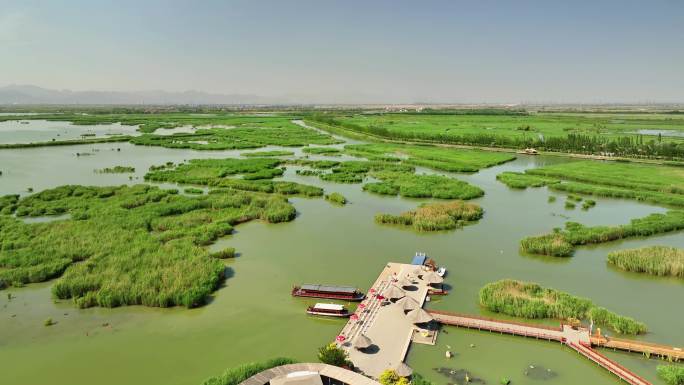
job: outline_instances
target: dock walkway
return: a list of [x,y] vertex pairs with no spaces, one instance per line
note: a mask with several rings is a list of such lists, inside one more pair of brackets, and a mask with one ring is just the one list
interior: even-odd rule
[[648,381],[594,350],[592,346],[606,347],[628,351],[632,351],[652,354],[675,360],[682,359],[682,349],[639,341],[622,339],[591,336],[588,329],[582,328],[574,328],[568,325],[562,324],[558,327],[553,327],[498,320],[462,314],[434,310],[429,312],[435,320],[443,324],[521,336],[561,342],[620,378],[631,385],[651,385]]
[[[340,336],[344,337],[344,341],[337,341],[338,345],[348,351],[350,359],[359,370],[366,375],[376,378],[386,369],[395,368],[404,361],[411,344],[414,330],[418,329],[406,316],[401,308],[395,305],[382,305],[383,300],[378,299],[374,294],[383,294],[396,278],[405,277],[419,266],[399,263],[388,263],[384,268],[368,292],[367,298],[361,302],[355,313],[358,319],[351,318],[341,331]],[[406,290],[405,295],[413,299],[422,307],[425,301],[429,286],[421,280],[415,280],[414,290]],[[369,349],[372,353],[358,350],[352,347],[352,342],[361,333],[371,339],[374,346]]]

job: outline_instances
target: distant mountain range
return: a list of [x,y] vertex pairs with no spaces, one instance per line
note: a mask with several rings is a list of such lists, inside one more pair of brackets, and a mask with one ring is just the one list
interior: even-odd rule
[[230,105],[241,104],[272,104],[285,103],[289,101],[246,94],[215,94],[198,91],[170,92],[164,91],[80,91],[47,89],[31,85],[8,85],[0,88],[0,104],[90,104],[94,105],[111,104],[136,105],[144,104],[165,105],[192,104],[226,104]]

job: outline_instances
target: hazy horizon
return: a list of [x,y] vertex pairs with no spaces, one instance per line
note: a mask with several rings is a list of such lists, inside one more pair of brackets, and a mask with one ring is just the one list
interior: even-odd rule
[[13,84],[27,84],[55,90],[136,92],[154,90],[170,92],[199,91],[212,94],[253,95],[267,99],[314,103],[679,103],[684,102],[684,78],[680,67],[684,60],[684,2],[669,0],[649,2],[615,1],[556,3],[541,1],[502,2],[404,1],[361,2],[357,1],[299,1],[295,3],[264,1],[203,2],[201,6],[177,1],[118,2],[114,5],[101,2],[71,1],[68,6],[42,1],[9,2],[0,0],[3,11],[0,15],[0,87]]

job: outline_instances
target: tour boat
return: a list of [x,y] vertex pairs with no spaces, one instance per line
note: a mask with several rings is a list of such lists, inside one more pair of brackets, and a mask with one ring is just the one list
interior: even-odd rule
[[307,313],[311,315],[316,315],[336,317],[349,317],[350,315],[347,309],[343,305],[324,303],[317,303],[313,306],[309,306],[307,309]]
[[440,284],[440,287],[434,288],[436,287],[430,287],[428,290],[428,294],[431,295],[446,295],[448,294],[448,290],[444,289]]
[[445,276],[447,270],[446,269],[445,267],[440,267],[436,272],[440,277],[444,277],[444,274]]
[[291,292],[292,296],[303,297],[323,298],[328,299],[333,299],[351,301],[360,301],[365,298],[365,294],[354,287],[313,284],[306,284],[299,286],[294,286]]

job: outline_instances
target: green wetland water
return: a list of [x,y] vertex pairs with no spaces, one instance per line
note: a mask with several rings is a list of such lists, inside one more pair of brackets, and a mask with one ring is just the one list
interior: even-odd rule
[[[387,261],[408,262],[415,251],[424,251],[450,270],[445,282],[453,288],[449,296],[433,299],[430,308],[499,317],[480,310],[476,293],[484,284],[503,278],[526,280],[591,299],[597,304],[646,323],[650,332],[639,339],[684,346],[684,281],[672,278],[658,278],[616,270],[605,262],[609,251],[657,244],[684,247],[682,232],[578,248],[573,258],[526,256],[518,252],[518,240],[530,235],[542,234],[570,219],[587,225],[618,224],[656,212],[666,212],[665,208],[624,200],[595,198],[597,206],[587,211],[563,209],[565,195],[544,189],[512,190],[494,179],[498,173],[572,161],[564,158],[520,156],[517,160],[473,174],[449,174],[483,188],[487,195],[474,201],[486,210],[480,222],[454,231],[423,233],[373,223],[377,212],[398,213],[413,209],[425,200],[384,197],[363,192],[360,185],[327,183],[316,178],[296,175],[294,166],[289,167],[282,179],[316,185],[345,196],[350,203],[340,208],[322,199],[290,198],[299,213],[294,221],[282,224],[267,224],[256,221],[237,226],[235,234],[220,240],[213,248],[235,247],[239,257],[225,262],[232,273],[206,306],[197,309],[133,307],[76,309],[70,301],[53,302],[49,282],[0,291],[0,384],[53,384],[61,385],[100,384],[198,384],[204,379],[237,364],[280,356],[315,362],[317,348],[335,337],[345,321],[307,317],[304,311],[309,301],[290,297],[291,285],[306,282],[346,284],[367,289]],[[437,385],[460,382],[443,374],[463,370],[489,384],[497,384],[502,376],[510,378],[513,384],[540,384],[559,385],[620,383],[615,377],[559,344],[447,327],[440,335],[437,346],[412,345],[407,363]],[[245,151],[195,151],[136,146],[126,143],[105,143],[94,145],[66,146],[0,151],[0,195],[40,190],[65,184],[112,185],[143,182],[142,177],[150,166],[190,159],[236,156]],[[662,384],[654,372],[658,362],[635,354],[603,352],[655,384]],[[136,167],[133,174],[97,174],[93,170],[119,165]],[[530,375],[529,365],[549,369],[553,375]],[[290,150],[301,156],[301,148],[266,147],[252,151]],[[456,356],[446,360],[444,353],[448,346]],[[49,328],[42,325],[48,317],[57,323]],[[549,194],[560,197],[553,203],[547,203]],[[344,157],[310,157],[314,159],[348,159]],[[423,168],[419,172],[437,173]]]

